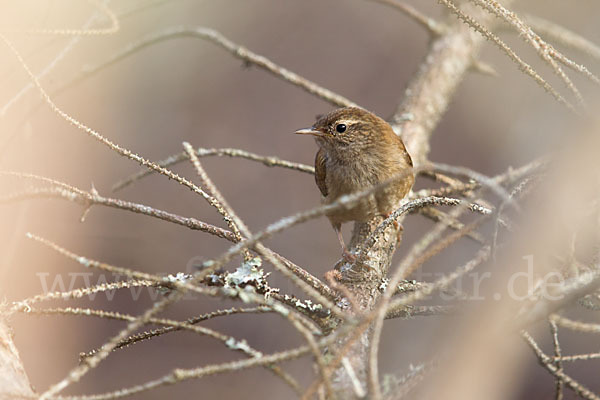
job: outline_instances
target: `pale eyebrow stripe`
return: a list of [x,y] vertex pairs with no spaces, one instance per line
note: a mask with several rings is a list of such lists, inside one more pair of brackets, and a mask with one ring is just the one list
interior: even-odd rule
[[339,120],[338,123],[342,123],[349,124],[363,122],[359,119],[345,119],[343,120]]

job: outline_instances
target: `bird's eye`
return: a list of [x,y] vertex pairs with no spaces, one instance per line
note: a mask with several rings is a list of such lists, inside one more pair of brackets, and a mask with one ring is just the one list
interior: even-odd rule
[[336,125],[336,130],[338,133],[342,133],[346,131],[347,127],[345,124],[340,124]]

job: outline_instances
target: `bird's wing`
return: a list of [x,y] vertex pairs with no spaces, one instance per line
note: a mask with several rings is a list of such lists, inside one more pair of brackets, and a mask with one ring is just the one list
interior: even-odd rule
[[399,136],[396,136],[398,139],[397,143],[404,160],[409,167],[413,167],[413,162],[411,157],[407,150],[403,141]]
[[328,196],[328,191],[326,183],[326,168],[325,163],[326,159],[325,156],[325,152],[320,148],[316,155],[315,160],[315,179],[316,183],[320,190],[323,196]]

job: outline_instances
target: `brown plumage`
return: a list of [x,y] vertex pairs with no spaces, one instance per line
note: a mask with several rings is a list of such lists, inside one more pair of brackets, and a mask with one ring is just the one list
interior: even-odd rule
[[[299,130],[295,133],[313,135],[319,147],[315,160],[315,176],[316,182],[323,196],[322,200],[324,204],[332,203],[341,196],[364,190],[412,168],[412,161],[400,137],[396,135],[388,123],[366,110],[354,107],[348,107],[335,110],[317,119],[316,123],[310,128]],[[346,258],[354,258],[347,250],[340,231],[341,224],[350,221],[365,222],[378,215],[388,215],[396,209],[399,203],[410,190],[414,182],[414,175],[410,172],[403,177],[393,182],[380,191],[373,193],[351,208],[334,211],[327,215],[337,233]]]

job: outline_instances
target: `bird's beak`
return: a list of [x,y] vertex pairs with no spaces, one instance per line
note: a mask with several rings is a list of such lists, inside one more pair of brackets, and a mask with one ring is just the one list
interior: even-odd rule
[[300,134],[311,135],[319,137],[320,136],[324,136],[323,132],[322,132],[311,127],[312,128],[306,128],[295,131],[295,134]]

